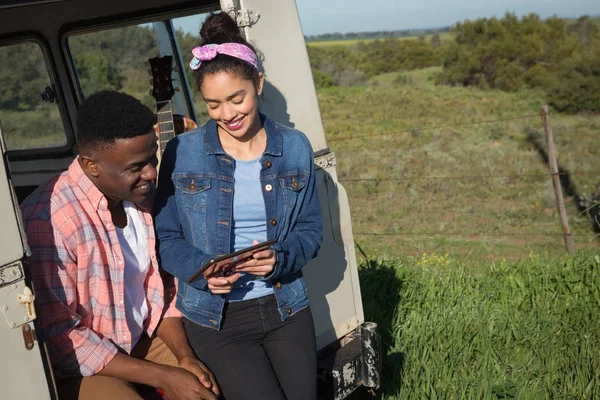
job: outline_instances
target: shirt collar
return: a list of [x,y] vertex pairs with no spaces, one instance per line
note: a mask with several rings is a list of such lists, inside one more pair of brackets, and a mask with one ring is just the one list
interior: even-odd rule
[[[267,141],[264,153],[274,156],[282,156],[282,137],[279,129],[274,122],[263,114],[259,113],[259,117],[267,135]],[[205,149],[208,155],[221,155],[225,154],[219,139],[217,131],[217,124],[215,120],[211,119],[205,124]]]

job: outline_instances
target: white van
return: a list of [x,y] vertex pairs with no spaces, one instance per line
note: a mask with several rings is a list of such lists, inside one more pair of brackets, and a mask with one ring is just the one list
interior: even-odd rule
[[[320,399],[343,399],[360,386],[379,388],[381,363],[379,341],[376,325],[364,321],[348,202],[345,190],[337,181],[335,156],[327,146],[304,40],[294,0],[20,0],[0,1],[0,149],[4,163],[0,163],[0,273],[0,387],[2,399],[57,399],[53,377],[43,339],[36,321],[35,290],[28,276],[28,248],[20,220],[18,204],[40,184],[65,170],[76,154],[74,129],[76,109],[86,95],[110,85],[115,67],[103,53],[103,48],[84,48],[81,43],[93,43],[93,35],[117,35],[119,46],[136,41],[136,30],[130,27],[142,27],[146,40],[151,40],[144,65],[120,72],[136,91],[148,84],[137,72],[148,69],[148,57],[171,56],[176,68],[170,73],[177,89],[171,100],[174,112],[201,123],[203,104],[196,104],[185,73],[188,48],[179,48],[184,37],[176,28],[197,20],[197,28],[206,13],[223,9],[234,15],[247,38],[263,54],[262,65],[268,75],[260,108],[274,120],[295,127],[307,134],[313,146],[318,174],[318,187],[324,222],[324,241],[319,256],[304,269],[314,318],[319,355]],[[119,48],[121,60],[132,62],[130,52]]]

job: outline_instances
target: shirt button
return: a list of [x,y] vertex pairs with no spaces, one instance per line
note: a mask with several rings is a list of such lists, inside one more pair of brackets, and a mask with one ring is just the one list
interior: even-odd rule
[[291,315],[292,310],[290,308],[286,308],[285,311],[288,315]]
[[272,166],[272,162],[268,160],[265,162],[265,167],[268,168],[270,168]]
[[124,304],[124,300],[121,300],[120,303],[122,306]]
[[282,286],[280,282],[277,282],[275,286],[277,289],[281,289],[281,285]]
[[122,338],[123,340],[127,340],[127,336],[123,336]]
[[269,192],[272,190],[272,186],[271,184],[267,184],[265,187],[265,190]]
[[270,220],[270,224],[273,226],[276,226],[277,224],[277,220],[273,218],[273,219]]

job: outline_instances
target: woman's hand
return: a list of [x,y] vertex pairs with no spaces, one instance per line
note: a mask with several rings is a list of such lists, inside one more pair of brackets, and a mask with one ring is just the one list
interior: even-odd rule
[[219,272],[214,275],[210,275],[206,276],[208,287],[212,294],[226,294],[230,293],[232,289],[234,284],[240,277],[240,273],[235,273],[228,276],[223,276]]
[[[276,256],[276,251],[272,249],[266,249],[268,250],[263,250],[254,254],[252,259],[241,263],[234,266],[233,271],[236,272],[242,272],[264,277],[270,275],[274,269],[277,257]],[[253,245],[259,244],[260,241],[254,240]]]

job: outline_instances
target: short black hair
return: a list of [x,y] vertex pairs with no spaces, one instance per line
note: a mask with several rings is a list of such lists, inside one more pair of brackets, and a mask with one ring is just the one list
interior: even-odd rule
[[114,91],[105,90],[97,92],[86,98],[77,111],[77,141],[79,147],[94,147],[99,146],[107,148],[112,147],[117,139],[127,139],[147,134],[152,131],[155,120],[155,114],[137,99],[127,94]]

